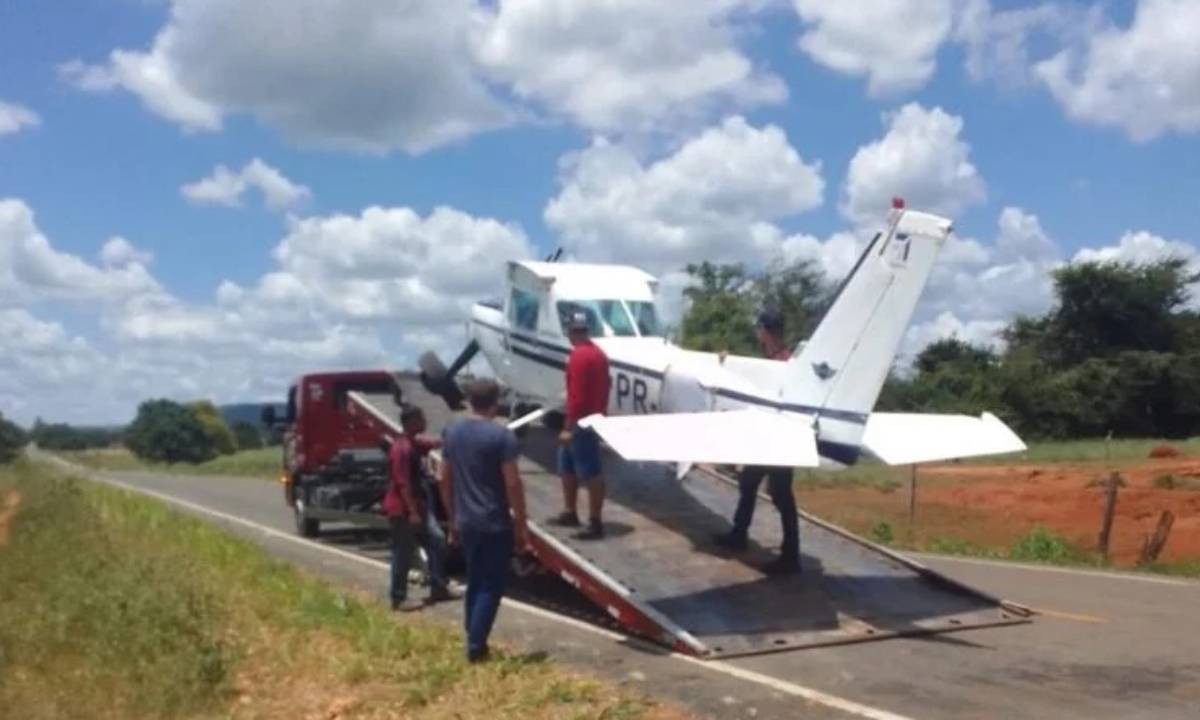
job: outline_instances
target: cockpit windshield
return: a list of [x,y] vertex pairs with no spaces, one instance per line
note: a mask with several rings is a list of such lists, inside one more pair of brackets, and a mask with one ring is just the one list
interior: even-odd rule
[[565,335],[569,319],[575,312],[582,312],[588,317],[590,333],[594,336],[614,335],[619,337],[648,336],[658,336],[660,332],[653,303],[645,301],[606,300],[584,300],[560,301],[556,306]]

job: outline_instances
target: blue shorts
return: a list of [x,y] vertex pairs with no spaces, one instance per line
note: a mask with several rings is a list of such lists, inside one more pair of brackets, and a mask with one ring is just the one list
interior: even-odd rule
[[571,441],[559,449],[558,464],[560,475],[571,475],[582,481],[589,481],[599,477],[602,471],[601,454],[598,436],[592,429],[577,429],[573,432]]

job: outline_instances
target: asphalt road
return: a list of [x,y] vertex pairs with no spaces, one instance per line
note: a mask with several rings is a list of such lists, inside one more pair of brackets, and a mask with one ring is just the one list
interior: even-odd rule
[[[648,694],[678,703],[702,715],[723,718],[1157,718],[1200,718],[1200,583],[1194,581],[920,556],[920,561],[961,581],[1042,612],[1033,624],[971,630],[922,638],[906,638],[712,662],[670,654],[592,624],[523,603],[510,603],[502,611],[496,638],[528,652],[546,652],[558,662],[635,687]],[[256,541],[272,553],[331,580],[382,595],[386,581],[385,548],[380,538],[356,532],[334,532],[317,543],[295,537],[279,486],[259,480],[132,473],[92,473],[94,478],[145,492]],[[427,611],[457,622],[458,608],[446,604]]]

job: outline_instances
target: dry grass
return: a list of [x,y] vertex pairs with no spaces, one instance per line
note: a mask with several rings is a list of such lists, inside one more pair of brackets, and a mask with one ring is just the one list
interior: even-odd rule
[[147,499],[68,478],[40,466],[20,463],[0,470],[0,498],[17,491],[23,500],[8,520],[9,545],[0,549],[0,715],[17,718],[87,718],[133,720],[156,718],[435,718],[680,718],[680,714],[613,686],[569,673],[547,661],[500,650],[494,662],[471,667],[463,660],[460,631],[419,617],[397,618],[371,599],[340,592],[266,556],[259,548]]

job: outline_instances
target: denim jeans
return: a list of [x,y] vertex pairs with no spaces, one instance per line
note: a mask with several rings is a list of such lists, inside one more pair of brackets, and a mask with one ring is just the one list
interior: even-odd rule
[[514,536],[511,530],[496,532],[484,532],[462,529],[461,540],[467,568],[467,587],[464,602],[464,622],[466,631],[468,657],[487,651],[488,641],[507,582],[510,564],[514,546]]
[[739,499],[735,513],[732,534],[743,539],[747,538],[757,500],[757,493],[763,479],[767,477],[769,494],[780,515],[783,533],[783,541],[781,552],[782,559],[799,561],[799,539],[798,512],[792,489],[793,469],[784,467],[746,466],[738,476]]
[[446,537],[432,510],[428,509],[424,512],[422,528],[416,533],[406,517],[389,518],[391,534],[391,563],[390,596],[393,603],[403,602],[407,596],[408,575],[411,568],[414,552],[419,545],[426,553],[430,593],[446,588],[445,560],[447,549]]

